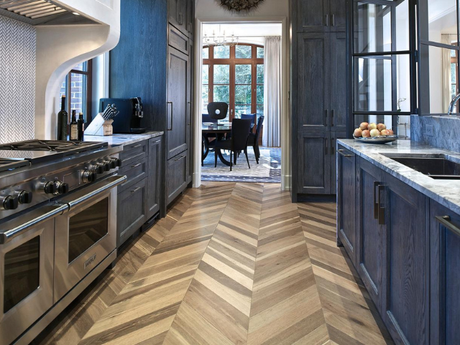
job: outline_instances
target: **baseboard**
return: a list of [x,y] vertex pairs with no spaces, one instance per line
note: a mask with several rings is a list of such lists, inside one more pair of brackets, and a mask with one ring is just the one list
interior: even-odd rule
[[291,182],[292,180],[292,175],[282,175],[281,182],[281,190],[286,191],[287,191],[291,190],[292,186]]

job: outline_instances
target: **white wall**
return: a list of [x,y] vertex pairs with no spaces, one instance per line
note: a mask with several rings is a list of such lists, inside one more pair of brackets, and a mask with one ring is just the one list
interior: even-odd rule
[[[268,23],[273,22],[282,23],[283,28],[282,39],[282,44],[283,52],[282,57],[283,63],[282,74],[282,105],[281,124],[282,158],[282,189],[290,189],[291,185],[290,138],[290,126],[289,101],[288,97],[289,91],[289,65],[290,61],[289,52],[290,46],[289,23],[289,0],[265,0],[256,8],[248,12],[238,13],[229,11],[220,5],[219,1],[213,0],[195,0],[196,27],[195,48],[195,113],[198,118],[193,123],[201,123],[201,49],[202,45],[201,32],[201,25],[204,23],[230,23],[234,22],[243,23]],[[196,188],[201,184],[201,126],[195,126],[194,131],[194,170],[193,183]]]
[[120,33],[120,0],[61,0],[55,1],[74,11],[84,14],[101,25],[37,26],[37,57],[35,123],[35,137],[45,139],[51,139],[56,137],[56,116],[59,106],[59,100],[56,96],[64,77],[72,67],[79,63],[97,56],[115,47],[118,42]]

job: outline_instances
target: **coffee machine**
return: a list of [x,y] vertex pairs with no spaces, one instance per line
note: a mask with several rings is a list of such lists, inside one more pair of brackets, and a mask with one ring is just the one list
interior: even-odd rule
[[119,98],[104,98],[100,99],[99,111],[102,112],[106,108],[108,104],[114,104],[119,112],[119,114],[114,118],[113,127],[113,133],[130,133],[134,134],[139,133],[144,133],[146,129],[142,126],[143,118],[143,105],[140,97],[136,97],[127,99]]

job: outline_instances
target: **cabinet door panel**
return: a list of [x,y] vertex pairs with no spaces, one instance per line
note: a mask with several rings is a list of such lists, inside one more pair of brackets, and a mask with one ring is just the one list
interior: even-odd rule
[[[457,344],[460,337],[460,327],[458,327],[458,312],[460,308],[460,234],[453,227],[460,227],[460,215],[456,214],[442,206],[432,201],[430,207],[430,301],[430,332],[431,344]],[[441,222],[435,217],[444,217],[449,216],[446,223]]]
[[329,91],[330,89],[330,107],[331,117],[330,122],[331,130],[336,131],[346,131],[347,117],[347,67],[346,63],[347,59],[346,44],[346,33],[330,33],[331,41],[331,66],[330,64],[331,77]]
[[170,23],[183,32],[187,33],[186,29],[187,15],[187,0],[168,0],[168,19]]
[[328,9],[328,0],[298,0],[297,3],[297,8],[296,12],[297,18],[297,30],[300,32],[309,32],[313,31],[317,32],[329,30],[330,20]]
[[331,179],[330,175],[331,171],[330,144],[330,139],[328,134],[323,135],[314,133],[301,133],[299,136],[299,175],[299,193],[324,194],[330,194],[330,189]]
[[187,184],[188,168],[187,170],[188,158],[188,153],[187,151],[171,159],[167,162],[168,166],[167,169],[166,182],[167,204],[171,202],[186,188]]
[[298,66],[298,82],[297,111],[298,123],[304,130],[327,130],[329,116],[327,95],[329,94],[327,82],[329,78],[328,66],[330,61],[329,54],[329,37],[322,34],[301,34],[298,38],[298,54],[297,58]]
[[330,27],[331,31],[346,31],[346,1],[342,0],[329,0],[329,4],[330,22]]
[[356,238],[357,240],[355,223],[356,215],[356,173],[355,169],[356,155],[340,146],[337,155],[337,179],[338,183],[337,198],[338,211],[337,216],[338,236],[354,265],[356,266],[357,257],[356,254]]
[[161,160],[161,138],[153,138],[149,140],[148,182],[147,203],[147,218],[149,219],[159,211],[160,193]]
[[386,276],[384,280],[386,285],[385,302],[385,310],[383,314],[383,319],[394,339],[398,339],[410,344],[428,344],[427,323],[428,319],[427,304],[428,299],[427,292],[427,274],[428,270],[426,257],[427,251],[426,239],[427,235],[426,208],[426,200],[425,196],[390,175],[385,175],[386,200],[382,200],[385,204],[386,219],[385,224],[388,247],[386,263]]
[[188,111],[189,71],[189,63],[188,56],[172,48],[169,48],[168,79],[168,89],[167,130],[167,155],[168,159],[173,157],[187,149],[188,134],[189,128],[187,115]]
[[358,228],[359,246],[358,250],[359,262],[358,270],[363,281],[372,299],[377,306],[378,310],[382,311],[382,293],[381,289],[383,281],[383,266],[385,258],[385,242],[384,229],[374,217],[375,188],[375,183],[381,183],[381,171],[373,165],[361,159],[357,162],[358,170]]

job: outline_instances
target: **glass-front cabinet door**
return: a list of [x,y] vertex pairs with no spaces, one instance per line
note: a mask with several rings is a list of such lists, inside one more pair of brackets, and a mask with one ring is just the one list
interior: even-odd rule
[[53,305],[54,239],[54,218],[25,231],[24,235],[19,236],[4,244],[0,244],[0,344],[9,344]]

